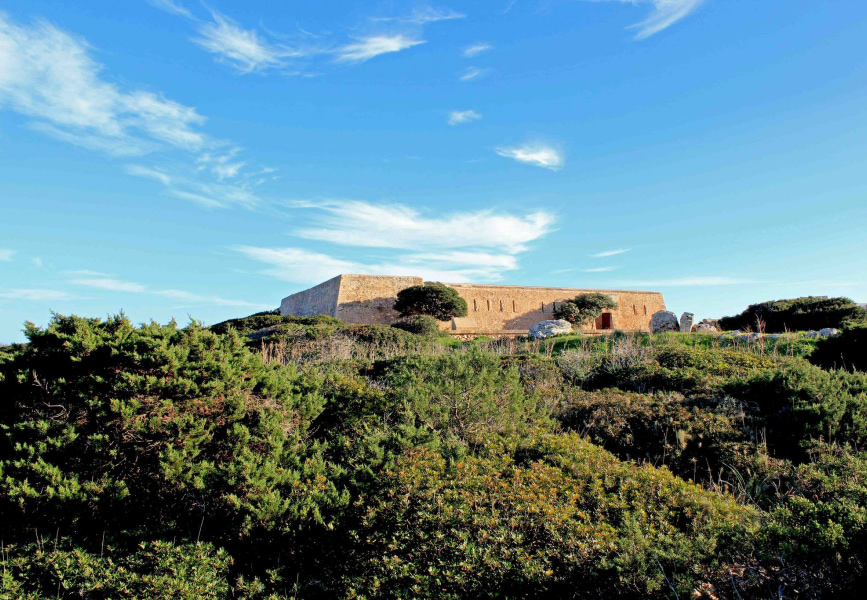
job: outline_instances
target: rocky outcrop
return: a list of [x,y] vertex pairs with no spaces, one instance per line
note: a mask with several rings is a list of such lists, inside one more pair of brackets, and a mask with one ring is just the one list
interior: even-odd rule
[[672,331],[679,331],[679,324],[676,314],[670,311],[658,311],[652,315],[650,326],[652,333],[658,333]]
[[529,328],[529,337],[536,339],[541,339],[551,337],[558,335],[567,334],[572,332],[572,324],[565,320],[547,320],[536,323]]
[[834,328],[824,328],[817,331],[810,331],[806,332],[805,337],[808,338],[833,337],[839,335],[838,329]]
[[717,321],[712,319],[704,319],[692,327],[691,331],[695,332],[704,333],[719,332],[719,327]]
[[681,315],[679,324],[681,332],[691,332],[694,320],[694,313],[685,312]]

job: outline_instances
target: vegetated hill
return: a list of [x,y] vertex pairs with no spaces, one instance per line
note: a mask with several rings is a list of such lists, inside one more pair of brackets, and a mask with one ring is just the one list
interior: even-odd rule
[[857,596],[867,555],[867,373],[817,367],[804,360],[816,343],[793,336],[751,344],[705,335],[625,335],[454,343],[383,326],[350,326],[325,317],[302,321],[261,314],[207,329],[196,323],[135,326],[121,316],[104,321],[56,315],[47,327],[26,326],[29,342],[0,352],[0,537],[3,541],[0,597],[281,598],[823,598]]
[[867,310],[850,299],[841,297],[831,298],[810,296],[792,299],[769,301],[751,305],[739,315],[720,318],[719,323],[724,330],[762,331],[768,333],[782,333],[788,331],[796,331],[819,330],[825,328],[838,328],[857,323],[867,323]]

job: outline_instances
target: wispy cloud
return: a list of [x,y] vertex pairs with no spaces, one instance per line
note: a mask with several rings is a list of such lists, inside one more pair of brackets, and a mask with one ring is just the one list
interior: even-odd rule
[[117,279],[110,276],[89,271],[76,271],[75,273],[89,273],[95,276],[84,278],[73,278],[70,283],[80,286],[121,293],[147,294],[177,300],[194,305],[214,305],[259,308],[266,307],[267,305],[247,301],[227,299],[217,296],[203,295],[175,289],[153,289],[140,283]]
[[582,270],[582,272],[590,273],[605,272],[609,272],[614,270],[619,267],[613,266],[606,266],[604,267],[600,267],[585,269]]
[[405,34],[392,34],[388,35],[377,35],[360,38],[355,42],[342,46],[336,50],[337,61],[347,63],[361,63],[384,54],[397,52],[425,43],[425,41]]
[[[31,128],[66,142],[114,156],[139,156],[150,154],[169,155],[176,171],[186,171],[186,176],[177,178],[176,197],[192,194],[207,196],[200,188],[218,187],[226,179],[237,177],[245,163],[235,158],[238,149],[231,149],[232,163],[216,163],[204,170],[190,163],[201,163],[204,157],[226,155],[225,142],[214,140],[201,131],[206,119],[196,110],[154,92],[123,88],[104,79],[103,68],[90,57],[90,48],[86,42],[44,22],[28,26],[17,25],[0,12],[0,106],[31,118]],[[251,205],[255,203],[252,178],[212,196],[212,202],[223,207],[232,204]],[[176,185],[176,177],[166,169],[150,166],[137,165],[126,169],[129,173],[155,180],[168,187]],[[180,185],[185,181],[196,182],[186,186]],[[190,160],[198,154],[199,160]]]
[[455,125],[470,122],[481,118],[481,114],[480,114],[474,110],[454,110],[449,113],[448,120],[448,125]]
[[631,249],[627,248],[618,249],[605,251],[590,255],[591,257],[596,258],[601,258],[613,256],[622,254],[627,252]]
[[134,282],[125,281],[106,277],[98,278],[81,278],[73,279],[71,283],[78,285],[110,291],[119,292],[126,292],[141,293],[146,290],[145,286]]
[[[276,247],[238,246],[234,250],[267,266],[262,273],[282,280],[300,283],[314,283],[341,273],[353,273],[418,275],[426,279],[459,282],[500,280],[505,272],[518,268],[518,255],[528,250],[528,245],[553,230],[554,216],[541,212],[522,215],[499,214],[492,211],[463,212],[429,217],[402,205],[373,204],[358,201],[293,202],[294,208],[307,208],[323,213],[314,226],[294,232],[298,237],[330,243],[343,248],[332,253],[315,252],[297,247]],[[388,249],[384,253],[371,250],[363,253],[360,248]],[[354,247],[347,255],[346,246]]]
[[465,18],[465,14],[446,8],[436,8],[428,5],[416,8],[409,16],[401,19],[413,24],[422,25],[433,22],[448,20],[461,19]]
[[489,254],[476,255],[471,253],[413,254],[402,256],[391,256],[388,260],[367,262],[343,259],[294,247],[278,248],[239,246],[234,249],[249,258],[265,265],[261,273],[283,281],[306,284],[318,283],[342,273],[391,275],[414,275],[429,280],[460,282],[501,280],[503,272],[518,267],[514,257]]
[[159,9],[172,14],[189,18],[193,18],[191,12],[175,0],[147,0],[149,4]]
[[471,81],[479,78],[485,74],[488,70],[475,67],[469,67],[463,71],[459,77],[459,80],[463,82]]
[[646,19],[629,27],[637,30],[635,39],[644,39],[662,31],[690,14],[702,4],[705,0],[587,0],[592,2],[611,1],[634,5],[647,4],[652,5],[652,11]]
[[754,284],[761,282],[754,280],[730,277],[726,276],[696,276],[694,277],[675,278],[669,279],[637,280],[616,282],[617,285],[635,287],[712,287]]
[[13,256],[14,256],[15,252],[14,250],[6,249],[0,249],[0,261],[11,261]]
[[562,152],[554,147],[543,143],[533,143],[519,146],[507,147],[501,147],[496,149],[497,154],[524,163],[556,171],[563,167],[564,163],[564,158]]
[[11,289],[13,290],[0,291],[0,298],[18,300],[35,301],[33,302],[44,301],[58,301],[71,299],[75,297],[63,291],[48,289]]
[[319,227],[303,228],[295,233],[301,237],[352,246],[411,249],[434,248],[498,248],[511,253],[524,251],[527,244],[552,231],[555,218],[549,213],[538,211],[521,216],[496,213],[492,211],[462,212],[427,218],[416,210],[400,204],[378,204],[349,200],[330,200],[315,202],[303,201],[294,203],[294,207],[314,209],[325,214],[318,222]]
[[477,43],[466,47],[463,51],[463,55],[466,57],[474,57],[484,52],[489,51],[492,47],[491,45],[484,43]]
[[216,55],[221,60],[229,64],[242,74],[284,67],[286,59],[306,55],[303,51],[270,43],[255,30],[242,28],[237,22],[219,13],[212,11],[212,21],[201,24],[198,30],[199,37],[193,39],[194,42],[207,51]]

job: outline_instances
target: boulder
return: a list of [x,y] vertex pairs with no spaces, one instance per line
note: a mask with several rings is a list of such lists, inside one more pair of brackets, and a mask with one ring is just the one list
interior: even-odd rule
[[809,331],[805,333],[804,337],[807,338],[816,338],[820,336],[820,335],[818,331]]
[[719,332],[719,327],[716,320],[708,319],[704,319],[693,326],[692,329],[693,332],[707,333],[712,332]]
[[564,334],[568,334],[572,332],[572,324],[565,320],[547,320],[536,323],[529,328],[529,337],[536,339],[541,339]]
[[668,311],[658,311],[652,315],[650,327],[652,333],[658,333],[670,331],[679,331],[679,323],[675,313]]
[[694,320],[694,313],[685,312],[681,315],[679,325],[680,331],[685,332],[691,332]]
[[823,328],[818,331],[819,336],[824,337],[833,337],[839,335],[838,329],[834,328]]

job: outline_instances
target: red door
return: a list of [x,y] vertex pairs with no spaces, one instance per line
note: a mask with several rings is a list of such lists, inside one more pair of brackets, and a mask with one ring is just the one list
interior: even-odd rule
[[595,328],[598,330],[606,330],[611,329],[611,313],[604,313],[598,317],[595,322]]

